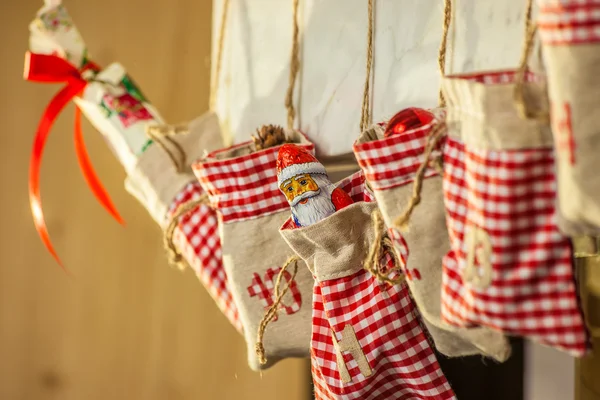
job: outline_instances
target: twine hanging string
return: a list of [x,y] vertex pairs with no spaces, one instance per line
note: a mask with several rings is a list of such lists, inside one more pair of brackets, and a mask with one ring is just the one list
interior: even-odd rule
[[520,117],[524,119],[535,120],[544,123],[549,123],[549,116],[547,112],[539,110],[531,110],[528,106],[524,92],[529,59],[533,50],[537,30],[537,26],[532,19],[533,0],[527,0],[527,5],[525,17],[525,37],[522,52],[518,69],[515,76],[515,83],[513,95],[514,102]]
[[441,168],[438,164],[442,161],[437,158],[435,159],[431,159],[432,154],[446,133],[446,126],[444,122],[439,122],[432,127],[427,137],[424,154],[424,160],[417,170],[413,186],[413,192],[407,205],[399,216],[394,222],[394,225],[403,231],[407,231],[410,218],[414,210],[421,200],[421,196],[422,188],[425,177],[426,170],[430,167],[432,162],[434,163],[434,167],[439,172]]
[[[444,0],[443,30],[441,43],[440,44],[438,56],[438,61],[441,77],[442,78],[445,76],[446,66],[447,46],[448,36],[452,18],[452,0]],[[439,107],[445,107],[446,103],[441,86],[440,84],[438,99],[438,103]]]
[[366,74],[364,86],[360,127],[360,131],[363,132],[370,125],[372,121],[370,99],[371,94],[370,91],[370,83],[372,71],[373,55],[373,0],[368,0],[368,22],[367,43],[366,66]]
[[[294,281],[298,271],[298,261],[301,259],[297,256],[291,256],[282,267],[277,276],[275,284],[274,295],[275,299],[273,304],[266,312],[259,324],[255,346],[255,351],[261,365],[265,365],[267,362],[266,354],[263,342],[264,334],[268,324],[276,317],[281,303],[285,295],[289,290],[291,285]],[[288,281],[286,286],[281,291],[280,288],[281,282],[287,269],[294,262],[294,269],[291,277]]]
[[293,100],[296,81],[300,66],[299,53],[299,34],[298,11],[299,0],[293,0],[293,26],[292,45],[290,61],[289,83],[285,99],[285,106],[287,110],[287,129],[293,130],[296,113]]
[[181,134],[186,134],[190,131],[187,126],[177,125],[179,126],[163,125],[151,125],[146,128],[146,135],[165,152],[171,160],[174,167],[178,174],[185,171],[186,167],[187,159],[184,149],[173,137],[174,135]]
[[[405,278],[404,274],[400,274],[394,278],[390,278],[391,273],[399,270],[402,263],[395,250],[391,240],[385,231],[383,219],[378,209],[371,214],[375,236],[369,252],[366,257],[363,264],[364,269],[371,273],[377,280],[393,285],[403,282]],[[394,268],[388,268],[382,269],[381,264],[382,259],[387,253],[392,259]]]
[[[421,201],[421,194],[426,171],[430,167],[435,168],[439,175],[443,173],[440,157],[431,158],[432,153],[438,146],[446,131],[446,125],[444,121],[435,121],[427,137],[424,152],[424,160],[417,170],[413,184],[413,189],[412,194],[405,208],[395,220],[394,225],[403,231],[407,231],[410,218],[416,207]],[[452,19],[452,0],[444,0],[444,7],[442,37],[438,53],[438,62],[441,80],[445,75],[448,40],[448,35]],[[441,84],[438,95],[438,103],[439,107],[446,107],[446,102],[443,93]]]
[[223,2],[220,25],[219,34],[217,41],[217,48],[215,72],[211,81],[210,92],[209,105],[210,111],[215,111],[218,97],[218,93],[220,78],[222,67],[222,57],[224,46],[224,42],[228,12],[230,0],[224,0]]
[[210,205],[208,195],[205,194],[196,200],[189,201],[179,206],[173,214],[164,234],[163,240],[163,244],[168,256],[169,263],[181,270],[185,269],[187,265],[173,240],[174,232],[178,225],[181,218],[182,218],[201,205]]

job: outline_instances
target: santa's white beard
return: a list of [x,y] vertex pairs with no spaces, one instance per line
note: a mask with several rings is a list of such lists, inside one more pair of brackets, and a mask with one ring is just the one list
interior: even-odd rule
[[331,193],[335,188],[331,182],[324,176],[316,174],[310,175],[320,188],[319,193],[309,198],[305,204],[298,203],[295,205],[291,206],[292,213],[301,227],[309,226],[333,214],[336,210],[334,205],[331,200]]

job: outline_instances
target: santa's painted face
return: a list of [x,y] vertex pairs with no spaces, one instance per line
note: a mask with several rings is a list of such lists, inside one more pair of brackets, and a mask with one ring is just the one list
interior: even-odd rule
[[280,189],[285,195],[290,205],[294,206],[298,204],[306,204],[309,198],[313,197],[319,194],[320,192],[319,186],[311,176],[307,174],[295,176],[281,184]]

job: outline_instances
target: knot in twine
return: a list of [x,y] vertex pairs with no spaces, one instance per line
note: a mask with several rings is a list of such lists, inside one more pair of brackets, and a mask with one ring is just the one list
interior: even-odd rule
[[421,200],[421,194],[427,168],[431,166],[439,173],[443,173],[441,162],[441,158],[431,159],[432,152],[435,150],[445,133],[445,122],[439,122],[434,126],[432,127],[427,137],[424,154],[424,160],[417,170],[413,186],[413,192],[408,204],[398,218],[394,222],[394,226],[405,232],[408,230],[408,224],[412,213]]
[[[186,168],[186,155],[184,150],[180,144],[171,137],[180,134],[185,134],[189,133],[189,129],[187,125],[151,125],[146,127],[146,135],[152,140],[159,145],[164,152],[169,156],[177,172],[180,173],[184,172]],[[167,142],[173,148],[171,149],[166,144]]]
[[[291,256],[282,267],[277,276],[274,292],[275,299],[273,304],[266,312],[259,324],[255,348],[256,354],[261,365],[265,365],[267,362],[266,354],[263,342],[264,334],[267,326],[277,315],[278,310],[283,298],[288,291],[291,285],[294,281],[298,271],[298,261],[301,259],[297,256]],[[280,289],[281,281],[286,270],[294,262],[294,270],[291,278],[280,293]]]
[[166,251],[169,263],[182,271],[186,268],[187,264],[178,249],[173,240],[174,232],[179,223],[180,219],[201,205],[210,205],[208,195],[205,194],[196,200],[192,200],[180,205],[173,214],[164,234],[163,240],[163,244]]
[[[402,273],[395,278],[390,278],[391,272],[399,270],[402,263],[394,248],[391,240],[385,231],[385,227],[383,221],[380,211],[377,209],[371,214],[375,236],[373,243],[368,254],[364,261],[364,269],[371,273],[377,280],[393,285],[403,282],[405,278]],[[393,259],[393,268],[381,268],[381,259],[387,254]]]

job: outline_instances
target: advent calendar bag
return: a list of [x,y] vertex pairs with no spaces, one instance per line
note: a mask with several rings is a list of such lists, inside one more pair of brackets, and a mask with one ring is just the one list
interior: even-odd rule
[[[367,400],[414,399],[455,399],[454,394],[441,370],[419,320],[419,315],[411,300],[407,286],[402,280],[395,284],[380,281],[365,268],[366,259],[375,241],[380,240],[383,232],[375,232],[372,214],[378,212],[376,203],[359,202],[344,208],[330,216],[308,227],[296,228],[290,218],[280,232],[297,254],[306,261],[314,276],[311,354],[316,399],[363,399]],[[399,273],[391,270],[395,266],[386,262],[387,258],[376,256],[377,268],[387,268],[390,278],[398,277]]]
[[[441,259],[450,247],[445,220],[441,178],[433,165],[425,170],[420,203],[414,210],[408,231],[402,233],[394,227],[395,222],[408,203],[413,193],[413,186],[417,170],[424,160],[424,154],[428,136],[435,125],[444,118],[444,113],[436,111],[436,119],[421,127],[384,138],[384,127],[376,125],[362,133],[354,146],[354,152],[378,203],[390,237],[393,241],[402,260],[403,268],[409,288],[438,351],[450,357],[482,354],[503,362],[510,355],[510,347],[504,335],[488,328],[458,329],[442,321],[440,303],[442,276]],[[438,148],[432,153],[432,158],[438,157],[440,153]]]
[[[313,279],[308,270],[301,264],[294,279],[288,269],[282,274],[283,282],[290,288],[284,296],[276,319],[269,323],[264,335],[263,346],[266,352],[266,364],[262,365],[255,350],[258,327],[266,312],[275,302],[275,283],[283,265],[293,253],[279,234],[278,229],[289,216],[289,204],[278,188],[276,172],[276,162],[279,146],[256,151],[254,145],[249,142],[211,153],[193,166],[196,175],[209,197],[211,206],[216,210],[219,219],[223,261],[235,302],[239,307],[240,316],[247,344],[249,365],[254,370],[268,368],[285,357],[309,357],[311,302]],[[314,146],[299,132],[289,132],[288,139],[314,152]]]
[[600,99],[600,2],[593,0],[563,0],[559,1],[537,0],[540,7],[538,26],[547,72],[549,93],[551,105],[550,116],[556,151],[558,195],[560,213],[559,228],[568,235],[600,235],[600,180],[598,156],[600,152],[600,115],[597,110]]
[[[164,140],[164,135],[170,135],[170,141],[152,144],[142,154],[126,179],[125,188],[143,205],[162,228],[166,229],[180,206],[185,206],[188,202],[200,199],[204,192],[189,166],[191,162],[202,156],[204,152],[214,150],[222,146],[222,140],[217,116],[213,113],[207,113],[183,126],[157,126],[157,140]],[[216,212],[207,204],[199,204],[177,219],[177,226],[172,237],[175,256],[184,259],[185,263],[178,262],[179,265],[189,265],[223,313],[237,330],[241,331],[242,327],[236,305],[231,295],[222,261],[221,249]],[[182,157],[185,168],[180,172],[171,157]]]
[[[525,336],[577,356],[584,355],[587,346],[586,331],[578,303],[572,263],[573,255],[570,240],[558,231],[555,205],[556,186],[553,141],[549,126],[537,120],[520,118],[514,103],[515,73],[511,71],[451,76],[444,78],[443,89],[448,105],[447,125],[449,132],[443,155],[444,171],[444,197],[452,248],[443,260],[442,314],[445,321],[457,326],[488,326],[511,335]],[[548,111],[545,83],[533,73],[526,73],[523,91],[527,108],[536,112]]]

